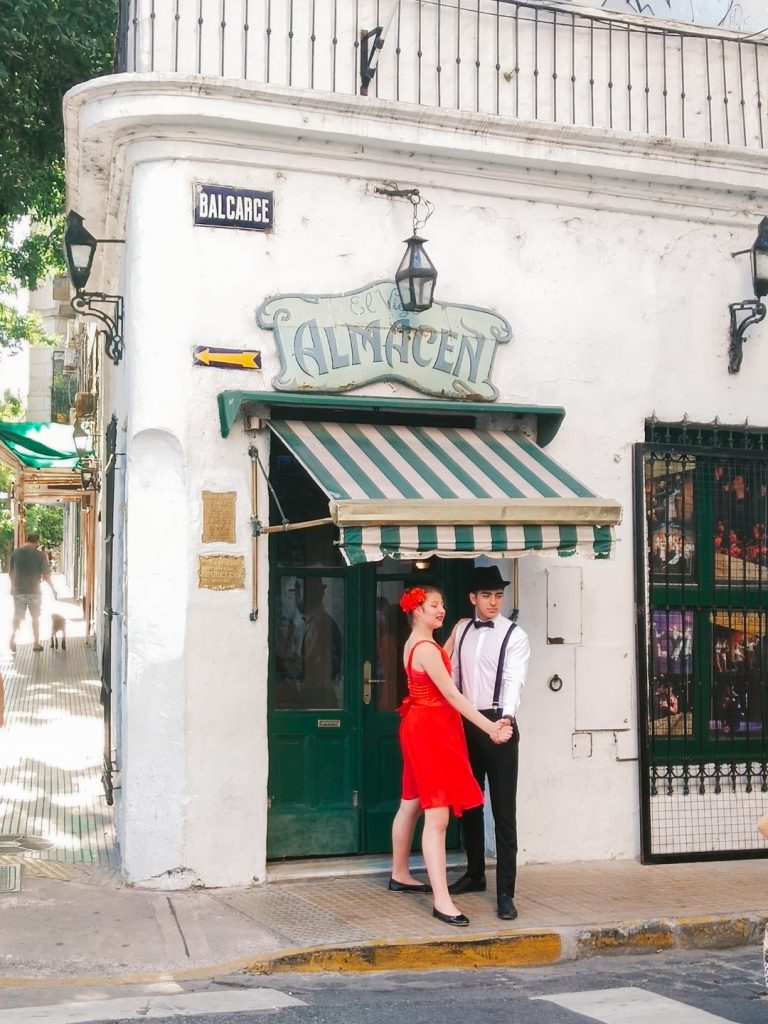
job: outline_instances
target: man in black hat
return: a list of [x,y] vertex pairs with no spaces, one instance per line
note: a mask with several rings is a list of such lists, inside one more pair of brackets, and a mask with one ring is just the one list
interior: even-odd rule
[[[514,729],[509,743],[494,744],[475,726],[464,720],[470,762],[476,779],[483,790],[487,776],[495,825],[497,863],[497,897],[499,918],[512,921],[518,915],[514,904],[517,851],[516,800],[518,769],[519,735],[515,718],[527,672],[530,650],[527,634],[512,620],[501,614],[505,588],[510,582],[503,579],[497,565],[475,567],[471,573],[469,598],[474,608],[474,618],[460,620],[454,629],[453,676],[455,683],[471,703],[490,719],[507,718]],[[486,890],[483,810],[481,806],[464,812],[461,820],[467,860],[466,873],[448,887],[452,894]]]

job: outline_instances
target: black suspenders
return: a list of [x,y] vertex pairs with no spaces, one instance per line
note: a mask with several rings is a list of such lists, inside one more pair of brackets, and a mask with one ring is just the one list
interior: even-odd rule
[[[497,668],[492,705],[492,710],[498,711],[500,707],[499,702],[506,651],[510,637],[518,623],[512,622],[506,633],[501,646]],[[469,629],[473,627],[473,620],[470,619],[460,636],[457,649],[457,668],[458,672],[457,687],[463,694],[461,672],[461,652],[463,643]]]

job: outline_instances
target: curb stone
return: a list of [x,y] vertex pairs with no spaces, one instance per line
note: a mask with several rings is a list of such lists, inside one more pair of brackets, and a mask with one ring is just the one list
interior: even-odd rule
[[246,973],[263,974],[290,972],[305,973],[325,971],[360,972],[383,970],[457,969],[469,967],[516,967],[539,966],[602,955],[635,955],[670,950],[721,949],[760,944],[768,915],[729,915],[620,923],[614,925],[512,933],[489,937],[468,937],[459,941],[430,940],[426,942],[370,943],[357,946],[320,947],[301,950],[253,962]]
[[119,975],[87,975],[51,978],[0,975],[0,989],[81,987],[210,979],[239,974],[266,975],[280,973],[363,972],[397,970],[438,970],[490,967],[536,967],[603,955],[626,955],[661,952],[666,950],[723,949],[751,945],[760,946],[768,923],[768,913],[723,915],[627,922],[598,926],[512,932],[447,940],[409,940],[300,948],[284,953],[248,956],[228,961],[194,967]]

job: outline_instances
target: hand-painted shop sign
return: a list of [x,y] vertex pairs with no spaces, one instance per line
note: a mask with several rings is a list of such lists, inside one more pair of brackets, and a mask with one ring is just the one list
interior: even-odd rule
[[221,186],[196,183],[194,187],[194,223],[198,225],[255,230],[271,230],[273,226],[273,193]]
[[195,365],[202,365],[220,368],[252,370],[261,369],[261,352],[252,350],[235,350],[219,348],[208,346],[196,346],[193,350],[193,360]]
[[279,295],[266,300],[256,311],[258,325],[273,330],[282,370],[272,381],[274,389],[286,391],[342,391],[357,388],[374,381],[386,379],[401,381],[422,392],[443,397],[494,401],[499,393],[490,378],[497,346],[512,339],[508,321],[489,310],[464,305],[435,303],[424,313],[408,313],[403,310],[393,281],[375,282],[358,291],[336,295]]

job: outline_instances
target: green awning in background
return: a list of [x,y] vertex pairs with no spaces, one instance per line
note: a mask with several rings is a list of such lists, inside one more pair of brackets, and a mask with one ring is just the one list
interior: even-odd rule
[[0,445],[4,446],[20,461],[26,466],[35,469],[51,469],[72,470],[78,468],[78,457],[75,447],[73,426],[66,424],[47,422],[10,422],[0,421]]

